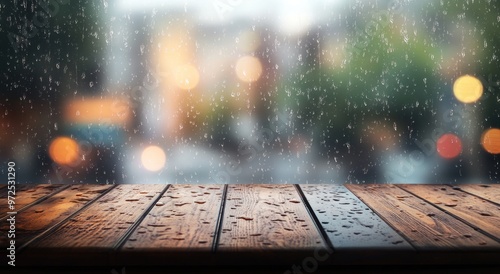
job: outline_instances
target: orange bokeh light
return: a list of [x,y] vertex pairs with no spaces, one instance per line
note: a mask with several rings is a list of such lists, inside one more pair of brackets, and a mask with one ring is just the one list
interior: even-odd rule
[[49,154],[52,160],[57,163],[61,165],[71,165],[77,162],[80,155],[80,151],[78,143],[74,140],[68,137],[56,137],[51,143],[49,147]]
[[87,124],[94,123],[104,123],[120,125],[126,125],[131,119],[131,112],[130,103],[126,99],[118,97],[114,98],[96,98],[74,99],[66,102],[64,113],[65,119],[70,122]]
[[462,143],[459,137],[453,134],[450,133],[442,135],[437,141],[437,145],[436,148],[439,155],[444,158],[447,159],[451,159],[456,157],[461,153],[462,149]]
[[189,64],[185,64],[185,65],[178,66],[174,71],[173,77],[173,81],[176,86],[180,88],[185,90],[189,90],[194,88],[198,85],[199,79],[199,74],[197,69],[193,66]]
[[489,129],[483,133],[483,135],[481,139],[481,143],[484,149],[488,152],[492,154],[500,154],[500,129],[494,128],[490,129]]
[[260,61],[258,58],[251,56],[245,56],[240,58],[237,62],[235,69],[237,76],[241,81],[246,82],[253,82],[257,81],[260,77],[262,73],[262,66]]

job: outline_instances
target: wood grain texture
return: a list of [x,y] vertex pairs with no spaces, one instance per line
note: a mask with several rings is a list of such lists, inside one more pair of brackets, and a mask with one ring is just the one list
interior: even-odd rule
[[137,221],[142,214],[146,214],[146,209],[167,185],[119,185],[77,215],[70,219],[55,231],[48,236],[34,243],[32,247],[41,248],[73,248],[77,247],[82,248],[92,248],[111,249],[116,242],[124,235],[129,227]]
[[[36,185],[32,184],[24,184],[20,185],[16,185],[15,198],[15,210],[19,211],[28,206],[49,195],[51,195],[69,186],[68,185],[54,184],[40,184]],[[0,198],[2,202],[0,206],[0,218],[4,218],[7,214],[5,213],[9,212],[7,205],[7,195],[13,195],[5,190]]]
[[318,247],[326,247],[325,243],[306,209],[293,185],[257,185],[229,185],[228,190],[219,244],[218,251],[225,251],[250,250],[254,251],[265,250],[302,250]]
[[492,203],[488,201],[445,185],[400,185],[400,187],[450,213],[464,221],[470,225],[483,231],[493,236],[498,240],[500,239],[500,206]]
[[468,250],[493,249],[498,250],[500,247],[499,243],[475,230],[473,228],[415,196],[393,185],[352,185],[345,185],[350,190],[387,222],[407,238],[413,246],[420,250],[425,250],[429,251],[436,250]]
[[481,184],[475,185],[469,184],[467,185],[463,185],[453,186],[456,188],[461,189],[461,190],[478,196],[484,199],[488,200],[497,204],[500,204],[500,184],[492,184],[484,185],[486,184]]
[[161,252],[161,249],[185,249],[203,251],[209,252],[213,243],[213,239],[216,228],[223,190],[223,185],[172,185],[156,204],[129,238],[122,248],[126,250],[137,249],[155,249]]
[[[111,185],[74,185],[50,197],[38,204],[33,206],[22,212],[19,212],[16,216],[16,245],[19,247],[27,242],[50,227],[63,220],[67,217],[81,208],[90,201],[111,187]],[[0,246],[2,249],[7,246],[7,234],[0,234]],[[5,231],[9,228],[7,222],[1,222],[0,230]]]
[[300,185],[303,192],[320,223],[330,240],[336,250],[349,249],[384,249],[407,250],[413,250],[410,244],[379,217],[344,186],[336,185]]

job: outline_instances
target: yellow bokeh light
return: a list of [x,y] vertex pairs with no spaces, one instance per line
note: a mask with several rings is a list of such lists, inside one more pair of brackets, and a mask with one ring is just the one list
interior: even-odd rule
[[262,66],[260,61],[258,58],[251,56],[245,56],[240,58],[237,62],[235,70],[236,70],[237,77],[242,81],[247,82],[253,82],[257,81],[260,77],[262,73]]
[[458,78],[455,82],[453,86],[453,91],[456,98],[460,101],[464,103],[471,103],[475,102],[482,96],[483,92],[483,86],[480,80],[475,77],[469,75],[465,75]]
[[185,90],[189,90],[194,88],[198,85],[199,79],[199,75],[198,71],[194,66],[187,64],[185,64],[177,67],[174,72],[173,77],[174,84],[180,88]]
[[77,162],[78,158],[79,158],[80,152],[79,146],[76,141],[68,137],[58,137],[53,140],[49,147],[49,154],[52,160],[57,163],[61,165],[71,165]]
[[149,146],[143,150],[141,157],[141,161],[144,168],[150,171],[157,171],[161,169],[165,166],[166,162],[166,157],[165,153],[162,148],[161,148],[157,146]]
[[122,125],[127,125],[131,120],[132,113],[131,104],[127,99],[119,97],[97,98],[87,98],[83,99],[71,99],[66,102],[64,110],[64,118],[68,121],[74,123],[88,124],[95,123],[100,123]]
[[481,143],[484,149],[488,152],[492,154],[500,154],[500,129],[494,128],[490,129],[489,129],[483,133],[483,135],[481,139]]

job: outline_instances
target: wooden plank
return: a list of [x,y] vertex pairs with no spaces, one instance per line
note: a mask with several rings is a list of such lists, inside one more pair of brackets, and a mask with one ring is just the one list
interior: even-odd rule
[[[64,223],[49,235],[38,240],[31,244],[23,254],[22,261],[27,264],[50,265],[70,265],[76,263],[82,265],[108,265],[111,260],[110,256],[115,246],[134,224],[139,221],[142,215],[147,213],[149,207],[166,187],[166,185],[119,185],[75,216]],[[51,261],[46,260],[46,253],[51,253]]]
[[166,248],[210,251],[213,243],[212,241],[215,233],[218,215],[221,204],[221,198],[223,190],[223,185],[172,185],[156,204],[129,238],[122,249],[159,249]]
[[475,230],[471,227],[415,196],[393,185],[355,185],[351,184],[345,186],[350,190],[387,222],[407,238],[413,246],[420,250],[425,250],[429,251],[438,250],[477,250],[494,249],[498,250],[500,247],[499,243]]
[[93,247],[110,248],[143,213],[144,215],[147,207],[159,194],[166,186],[164,185],[119,185],[79,214],[69,220],[48,237],[37,242],[34,246],[41,247]]
[[224,189],[224,185],[171,185],[167,191],[159,200],[118,251],[113,261],[115,265],[142,265],[146,263],[150,265],[169,264],[209,264],[213,263],[212,253],[222,201],[222,196]]
[[[19,212],[16,216],[16,246],[20,247],[40,233],[52,226],[63,220],[81,208],[90,201],[111,187],[111,185],[74,185],[69,188],[57,193],[38,204],[31,207],[23,212]],[[3,251],[7,246],[8,240],[6,234],[0,234],[0,246]],[[0,226],[0,230],[4,231],[8,231],[8,223],[3,221]]]
[[485,232],[494,237],[497,241],[500,240],[500,206],[467,193],[465,193],[450,186],[444,185],[400,185],[400,187],[446,211],[466,222],[470,225]]
[[241,251],[247,250],[252,251],[275,250],[308,250],[319,247],[327,247],[293,185],[254,185],[229,185],[218,250],[223,251]]
[[336,185],[299,185],[305,196],[313,211],[330,240],[336,250],[355,249],[379,249],[402,250],[413,250],[410,244],[379,217],[344,186]]
[[[15,210],[19,211],[28,206],[35,203],[40,200],[57,192],[69,186],[68,185],[54,184],[40,184],[36,185],[32,184],[23,184],[21,185],[16,185],[15,198]],[[3,192],[1,198],[2,202],[0,206],[0,218],[5,218],[8,212],[10,211],[7,206],[7,195],[12,195],[12,193]]]
[[500,184],[475,184],[477,185],[470,184],[466,184],[468,185],[464,185],[454,186],[454,188],[473,194],[482,198],[488,200],[497,204],[500,204]]

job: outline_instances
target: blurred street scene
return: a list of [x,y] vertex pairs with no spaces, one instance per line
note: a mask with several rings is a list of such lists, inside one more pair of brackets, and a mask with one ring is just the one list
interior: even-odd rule
[[496,1],[405,1],[357,1],[343,0],[311,1],[148,0],[86,1],[22,1],[0,4],[2,41],[1,47],[0,160],[5,168],[9,160],[16,162],[18,183],[409,183],[497,183],[500,178],[500,4]]

